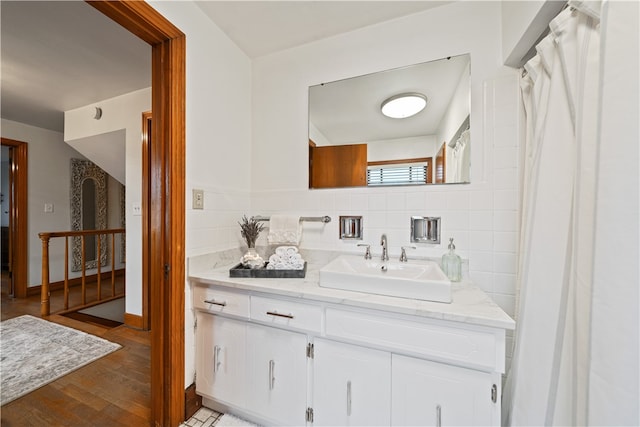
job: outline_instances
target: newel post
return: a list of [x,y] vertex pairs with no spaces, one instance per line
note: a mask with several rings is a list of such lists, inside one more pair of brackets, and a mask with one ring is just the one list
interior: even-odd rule
[[49,316],[50,312],[49,272],[49,243],[50,237],[48,233],[38,233],[42,241],[42,272],[41,295],[41,316],[44,317]]

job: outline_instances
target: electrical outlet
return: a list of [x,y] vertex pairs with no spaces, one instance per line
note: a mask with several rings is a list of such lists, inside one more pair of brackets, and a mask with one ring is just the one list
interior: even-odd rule
[[192,192],[192,208],[195,209],[204,209],[204,191],[200,189],[193,189]]
[[132,215],[136,216],[140,216],[142,215],[141,210],[141,205],[139,204],[133,204],[132,209],[133,210]]

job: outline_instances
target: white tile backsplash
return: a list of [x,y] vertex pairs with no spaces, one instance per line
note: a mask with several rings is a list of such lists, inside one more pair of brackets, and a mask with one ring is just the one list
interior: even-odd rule
[[518,192],[517,190],[496,190],[494,193],[494,209],[499,210],[516,211],[519,205]]
[[[426,201],[425,206],[425,210],[439,210],[446,209],[447,205],[447,196],[445,192],[425,192]],[[431,213],[425,212],[422,216],[431,216]]]
[[387,211],[387,202],[385,194],[372,194],[368,196],[368,205],[370,211]]
[[386,211],[403,211],[406,209],[405,204],[406,196],[403,191],[393,192],[388,194],[386,198]]
[[493,210],[493,191],[470,191],[469,194],[469,209],[474,210]]
[[518,212],[513,210],[497,210],[493,212],[493,222],[495,231],[519,231],[519,219]]
[[469,212],[469,229],[477,231],[489,231],[493,230],[494,222],[494,216],[492,211],[477,211],[473,210]]

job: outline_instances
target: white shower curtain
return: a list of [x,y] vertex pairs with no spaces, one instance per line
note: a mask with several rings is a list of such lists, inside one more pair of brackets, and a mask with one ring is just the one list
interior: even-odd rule
[[599,7],[593,7],[593,3],[569,2],[572,6],[564,10],[551,22],[549,35],[538,44],[536,56],[524,66],[527,72],[521,83],[526,120],[526,140],[523,189],[520,254],[518,278],[519,290],[518,303],[519,309],[513,362],[504,391],[504,422],[513,425],[586,425],[588,421],[588,401],[592,279],[593,263],[599,100]]

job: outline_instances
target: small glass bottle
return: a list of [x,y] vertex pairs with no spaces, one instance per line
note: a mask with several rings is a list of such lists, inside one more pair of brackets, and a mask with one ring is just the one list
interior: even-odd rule
[[448,277],[450,281],[457,282],[461,280],[461,258],[455,252],[455,246],[453,242],[453,238],[450,238],[450,242],[448,246],[449,251],[442,256],[442,268],[444,272]]

